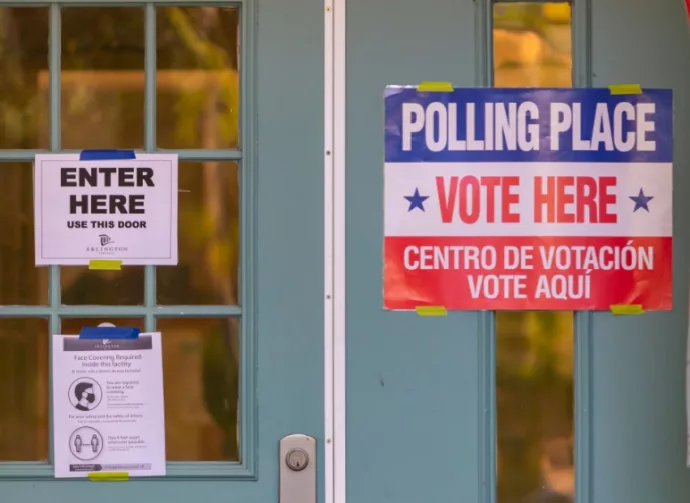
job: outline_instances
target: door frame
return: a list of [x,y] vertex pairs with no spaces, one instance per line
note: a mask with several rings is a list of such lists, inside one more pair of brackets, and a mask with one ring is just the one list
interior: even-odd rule
[[324,442],[325,468],[324,479],[325,503],[346,503],[346,381],[345,304],[345,128],[346,94],[345,90],[346,44],[346,0],[324,0],[324,238]]

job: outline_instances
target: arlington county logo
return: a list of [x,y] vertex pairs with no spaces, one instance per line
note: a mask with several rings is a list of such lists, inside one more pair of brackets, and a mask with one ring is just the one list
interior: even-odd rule
[[114,242],[108,235],[104,234],[100,234],[99,237],[101,246],[107,246],[105,245],[113,244]]
[[114,241],[108,234],[98,234],[98,245],[88,246],[86,248],[86,253],[94,253],[101,256],[113,256],[119,253],[127,252],[129,247],[123,246],[116,246]]

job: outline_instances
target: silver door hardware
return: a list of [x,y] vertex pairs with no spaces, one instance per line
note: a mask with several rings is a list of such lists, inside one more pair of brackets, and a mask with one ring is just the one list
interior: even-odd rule
[[302,449],[298,448],[294,448],[287,452],[286,461],[289,467],[294,471],[300,471],[306,468],[308,464],[309,460],[309,455]]
[[279,473],[280,478],[279,485],[279,503],[316,503],[316,439],[306,435],[294,434],[281,438],[279,449],[279,462],[280,466]]

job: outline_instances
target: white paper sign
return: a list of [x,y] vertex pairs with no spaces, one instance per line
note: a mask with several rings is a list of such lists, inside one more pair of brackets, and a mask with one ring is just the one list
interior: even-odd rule
[[78,154],[41,154],[35,156],[34,175],[35,265],[88,265],[90,260],[122,260],[123,265],[178,265],[177,223],[178,203],[178,154],[138,154],[136,160],[105,160],[81,161]]
[[166,475],[164,406],[161,343],[160,333],[141,333],[137,339],[81,339],[77,336],[54,335],[52,363],[55,478],[87,477],[89,473],[126,472],[132,477]]

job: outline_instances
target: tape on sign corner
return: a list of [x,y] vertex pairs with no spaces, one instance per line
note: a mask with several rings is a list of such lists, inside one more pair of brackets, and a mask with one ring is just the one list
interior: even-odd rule
[[629,305],[611,305],[610,309],[613,315],[637,315],[644,314],[645,312],[642,305],[638,304],[633,304]]
[[415,310],[419,316],[447,316],[447,311],[444,306],[416,306]]
[[453,85],[449,82],[423,82],[418,85],[417,90],[423,92],[453,92],[454,90]]
[[129,476],[128,472],[89,472],[88,477],[91,481],[98,482],[112,482],[127,481],[129,480]]
[[84,161],[103,160],[132,160],[136,159],[136,153],[132,150],[102,149],[90,149],[81,151],[80,156],[80,160]]
[[122,260],[111,260],[95,259],[89,261],[89,270],[122,270]]
[[610,91],[612,95],[633,94],[642,94],[642,87],[638,84],[616,84],[608,86]]

